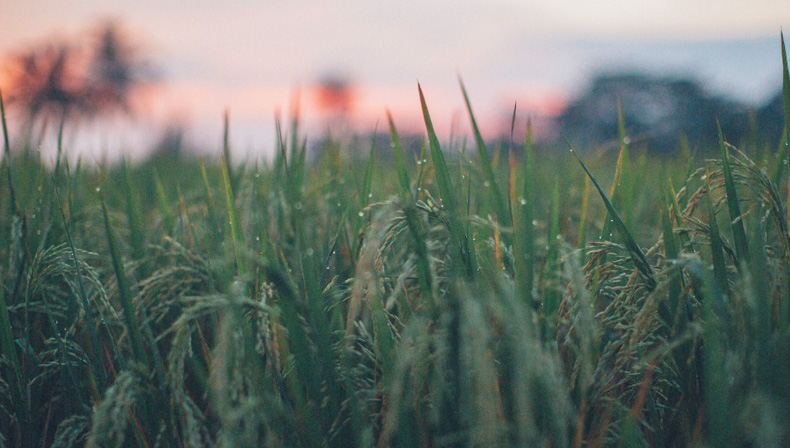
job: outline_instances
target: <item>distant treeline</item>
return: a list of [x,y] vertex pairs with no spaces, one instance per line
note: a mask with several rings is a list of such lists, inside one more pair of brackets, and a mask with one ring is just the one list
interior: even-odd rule
[[[548,150],[565,147],[563,136],[582,151],[611,147],[618,149],[618,101],[622,105],[623,117],[632,146],[646,148],[654,153],[674,154],[685,145],[691,151],[715,151],[718,147],[717,119],[726,139],[743,149],[762,151],[776,149],[781,137],[784,117],[782,95],[780,89],[766,104],[750,105],[707,91],[697,80],[653,76],[631,73],[598,75],[580,96],[572,100],[561,114],[554,119],[542,117],[550,132],[536,136],[536,147]],[[405,148],[418,155],[424,138],[421,134],[400,136]],[[500,135],[489,140],[489,151],[493,151],[498,147],[505,150],[511,147],[509,135]],[[389,137],[387,133],[378,133],[376,145],[385,156],[389,149]],[[511,146],[516,153],[523,152],[523,146],[517,143]],[[522,135],[514,138],[515,142],[524,141]],[[463,139],[455,139],[457,145],[463,145]]]
[[717,138],[717,119],[727,140],[748,147],[759,149],[777,146],[782,133],[783,111],[781,90],[764,105],[747,105],[732,99],[710,93],[698,82],[690,79],[654,77],[630,73],[599,75],[591,84],[589,89],[571,103],[557,119],[557,126],[561,133],[582,147],[597,146],[616,139],[618,134],[618,99],[621,103],[628,134],[636,144],[645,144],[654,152],[675,152],[683,140],[693,147],[709,147]]

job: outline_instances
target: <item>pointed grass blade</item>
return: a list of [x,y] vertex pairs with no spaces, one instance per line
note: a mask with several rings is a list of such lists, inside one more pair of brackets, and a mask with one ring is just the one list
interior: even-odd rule
[[227,166],[228,176],[231,181],[231,184],[234,190],[237,188],[237,174],[232,172],[230,143],[229,136],[229,110],[225,109],[223,116],[223,139],[222,158],[224,159]]
[[418,87],[424,120],[429,138],[429,144],[441,200],[443,207],[451,216],[451,225],[455,224],[457,210],[455,194],[455,191],[451,181],[445,158],[436,135],[423,93],[419,84]]
[[234,192],[231,182],[229,169],[226,160],[222,157],[221,164],[225,194],[233,248],[236,264],[237,274],[244,274],[247,272],[246,267],[246,258],[243,254],[245,244],[238,212],[235,202]]
[[739,268],[742,263],[748,262],[749,258],[748,246],[737,193],[729,161],[729,152],[724,140],[720,125],[717,119],[718,137],[722,161],[722,169],[723,173],[731,227],[737,256],[737,264]]
[[[577,236],[577,247],[580,249],[584,249],[586,242],[586,228],[589,203],[590,182],[589,177],[585,177],[585,182],[582,197],[582,201],[580,215],[579,230]],[[582,257],[585,255],[582,251]]]
[[517,114],[517,104],[514,104],[514,107],[511,119],[508,153],[508,161],[507,184],[506,191],[508,207],[510,214],[511,222],[515,221],[513,206],[516,201],[516,194],[515,182],[517,162],[516,161],[516,156],[513,150],[513,144],[516,118]]
[[[290,100],[290,105],[289,109],[291,126],[290,125],[291,140],[290,144],[293,151],[298,147],[300,118],[301,114],[301,89],[297,88],[292,94]],[[303,155],[297,155],[297,157],[301,157]]]
[[481,165],[485,179],[488,183],[494,202],[495,210],[499,220],[504,227],[511,227],[510,217],[506,201],[496,182],[494,169],[488,155],[487,149],[474,116],[469,98],[463,82],[459,76],[459,82],[467,110],[471,123]]
[[155,167],[153,173],[157,199],[157,203],[165,228],[165,233],[170,234],[174,231],[175,225],[175,221],[163,185]]
[[4,151],[6,170],[7,179],[9,190],[9,195],[11,214],[15,215],[18,214],[16,199],[11,172],[11,158],[9,138],[9,134],[7,126],[4,102],[3,100],[2,91],[0,91],[0,120],[2,121],[2,125],[4,142]]
[[[665,258],[668,263],[678,258],[679,250],[674,233],[674,229],[669,214],[669,204],[671,204],[665,189],[663,205],[660,207],[664,245]],[[673,325],[673,317],[677,311],[677,308],[682,289],[679,272],[672,275],[669,285],[668,298],[668,302],[662,302],[659,306],[659,313],[667,328],[671,329]]]
[[395,160],[401,192],[401,197],[405,200],[410,197],[413,202],[414,198],[411,190],[410,181],[404,158],[403,149],[401,145],[398,133],[391,114],[389,110],[386,111],[389,125],[392,145],[392,149]]
[[117,238],[111,225],[107,208],[104,200],[102,197],[101,202],[103,218],[103,222],[108,242],[114,272],[118,283],[119,299],[123,309],[125,322],[134,354],[137,361],[144,365],[148,365],[143,346],[143,339],[132,298],[126,273],[122,262],[120,256]]
[[123,179],[123,191],[125,198],[127,221],[130,232],[130,244],[134,259],[138,260],[142,260],[144,256],[145,243],[144,228],[140,214],[139,206],[135,197],[130,173],[127,161],[124,157],[121,162],[121,168]]
[[359,255],[361,249],[362,241],[360,233],[366,219],[364,211],[370,202],[373,171],[375,160],[375,146],[377,134],[374,129],[366,170],[361,189],[359,192],[359,211],[354,222],[354,246],[352,251],[353,255],[353,260],[356,260]]
[[784,117],[785,139],[785,146],[788,146],[788,140],[790,140],[790,72],[788,68],[788,60],[784,38],[782,32],[781,37],[782,63],[783,75],[783,99]]
[[340,219],[338,226],[331,243],[328,249],[326,257],[322,266],[321,272],[322,272],[320,279],[320,284],[324,284],[326,277],[329,272],[329,268],[332,257],[336,254],[336,249],[341,240],[342,235],[344,234],[346,223],[351,212],[352,207],[352,203],[349,203]]
[[614,226],[617,230],[623,240],[631,258],[635,266],[642,276],[649,290],[655,289],[656,285],[655,274],[652,267],[647,260],[643,252],[625,225],[611,201],[588,168],[575,151],[569,141],[566,141],[572,153],[590,178],[602,199],[609,215],[613,221]]
[[560,277],[559,243],[560,235],[560,178],[556,176],[552,193],[551,212],[548,235],[547,234],[548,250],[544,270],[544,275],[550,286],[544,290],[543,305],[541,311],[543,333],[545,340],[550,340],[555,337],[558,323],[557,316],[561,299],[560,286],[558,281]]
[[[619,187],[622,179],[623,167],[624,163],[627,158],[628,150],[628,143],[622,102],[619,97],[617,102],[618,112],[618,132],[620,145],[620,149],[616,165],[614,177],[609,196],[612,203],[620,205],[619,199],[620,193]],[[611,240],[612,224],[611,214],[607,210],[606,217],[603,224],[601,235],[602,240]]]
[[783,33],[780,33],[782,58],[782,76],[783,80],[782,89],[782,95],[784,116],[783,131],[781,135],[778,149],[775,158],[775,168],[773,172],[773,180],[775,184],[779,185],[785,172],[790,142],[790,73],[788,70],[788,64],[786,48]]
[[494,240],[495,260],[495,264],[497,272],[502,272],[504,269],[504,264],[501,246],[501,234],[498,220],[495,215],[494,220]]
[[199,161],[205,196],[204,197],[206,204],[208,218],[210,229],[210,234],[216,234],[220,232],[219,222],[217,218],[213,199],[205,165],[203,158],[201,157]]
[[364,209],[370,202],[372,182],[373,172],[375,162],[376,140],[377,134],[375,130],[374,131],[370,148],[368,161],[367,165],[360,198],[361,202],[361,208]]
[[[776,367],[776,359],[771,352],[771,334],[776,328],[773,323],[772,312],[775,302],[769,290],[771,283],[769,276],[771,269],[767,261],[765,250],[765,229],[760,219],[752,218],[750,224],[751,247],[752,251],[750,261],[747,267],[750,273],[750,279],[744,283],[744,289],[750,289],[746,294],[750,294],[755,300],[754,307],[755,317],[751,332],[753,333],[757,349],[757,373],[758,381],[765,381],[778,371]],[[784,322],[781,300],[777,309],[779,315],[780,329]]]
[[514,252],[514,271],[519,297],[528,305],[533,306],[534,267],[535,263],[534,222],[534,200],[536,196],[535,183],[534,152],[533,153],[531,123],[527,122],[525,139],[525,160],[523,184],[520,197],[518,198],[516,207],[518,212],[514,214]]
[[458,259],[463,265],[467,278],[474,279],[475,271],[468,247],[469,235],[465,235],[464,226],[460,223],[455,195],[455,190],[452,184],[446,162],[431,120],[431,119],[423,93],[418,83],[418,88],[424,120],[428,134],[431,153],[437,183],[443,208],[447,212],[449,230],[453,238],[459,254]]
[[719,289],[724,292],[725,297],[729,297],[729,284],[726,271],[723,244],[717,222],[715,210],[713,203],[709,174],[706,169],[706,175],[705,180],[707,188],[706,196],[709,214],[709,231],[711,254],[713,264],[714,278]]

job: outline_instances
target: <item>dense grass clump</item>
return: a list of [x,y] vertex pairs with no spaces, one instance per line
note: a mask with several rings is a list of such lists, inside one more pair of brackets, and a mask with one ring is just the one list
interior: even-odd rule
[[[475,146],[472,151],[446,151],[435,136],[425,95],[419,92],[428,137],[414,161],[401,147],[395,124],[390,120],[392,151],[383,169],[384,153],[372,145],[368,157],[351,157],[359,149],[330,144],[310,161],[295,118],[271,162],[232,164],[227,141],[218,160],[154,159],[138,164],[88,166],[58,157],[53,167],[42,163],[34,152],[5,145],[0,193],[0,446],[178,447],[461,446],[787,446],[790,442],[790,247],[785,138],[778,153],[739,150],[721,136],[716,158],[707,160],[685,153],[672,159],[652,157],[645,149],[628,147],[627,124],[620,120],[620,155],[533,151],[529,128],[523,153],[486,147],[463,86]],[[785,110],[790,112],[790,83],[785,61]]]

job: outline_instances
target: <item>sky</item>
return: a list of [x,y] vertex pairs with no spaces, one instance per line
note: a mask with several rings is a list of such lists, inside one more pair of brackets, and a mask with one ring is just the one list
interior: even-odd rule
[[148,90],[142,109],[131,120],[112,128],[81,131],[97,138],[74,142],[95,151],[111,151],[117,147],[141,145],[170,121],[188,127],[190,140],[210,150],[221,142],[222,114],[229,109],[234,150],[243,153],[270,153],[274,143],[274,117],[277,110],[286,116],[297,92],[308,133],[319,136],[328,122],[315,100],[315,84],[328,75],[344,77],[355,85],[356,98],[350,117],[353,129],[385,128],[385,110],[390,109],[398,126],[419,131],[420,111],[417,83],[421,84],[437,128],[443,134],[467,132],[468,124],[457,79],[462,76],[484,133],[497,134],[516,101],[524,114],[553,115],[583,90],[596,73],[626,69],[658,74],[695,76],[710,89],[758,105],[781,88],[780,28],[790,28],[790,3],[786,0],[641,0],[552,1],[522,0],[335,0],[135,0],[1,0],[4,19],[0,31],[0,62],[9,52],[49,38],[77,36],[104,20],[115,19],[124,26],[141,52],[157,67],[162,82]]

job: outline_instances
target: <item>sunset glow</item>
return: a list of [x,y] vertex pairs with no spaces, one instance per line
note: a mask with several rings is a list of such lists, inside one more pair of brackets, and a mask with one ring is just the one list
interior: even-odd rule
[[[555,116],[596,72],[619,69],[695,76],[716,90],[759,104],[779,88],[778,35],[781,25],[790,25],[790,2],[763,0],[746,4],[733,0],[718,2],[712,11],[707,1],[655,0],[637,3],[614,0],[590,3],[570,1],[550,2],[499,0],[486,3],[437,1],[428,3],[413,1],[390,3],[355,0],[330,4],[313,0],[257,2],[237,0],[221,3],[205,1],[137,2],[110,5],[96,0],[73,2],[9,0],[3,6],[5,17],[13,17],[0,30],[0,57],[6,58],[12,51],[49,38],[80,35],[107,18],[114,18],[126,28],[141,54],[149,55],[162,80],[136,102],[142,109],[133,128],[160,129],[174,121],[189,129],[192,140],[201,143],[218,141],[223,110],[231,110],[234,140],[241,146],[271,151],[275,110],[287,110],[295,90],[301,91],[301,109],[309,133],[320,135],[327,121],[327,110],[319,107],[316,97],[321,80],[334,73],[347,77],[354,92],[353,105],[345,112],[352,129],[362,132],[382,122],[388,107],[402,127],[419,132],[420,120],[416,84],[421,82],[440,133],[445,136],[463,105],[456,77],[462,75],[481,121],[491,133],[499,132],[501,119],[517,102],[523,115]],[[0,70],[0,88],[6,89],[9,79]]]

